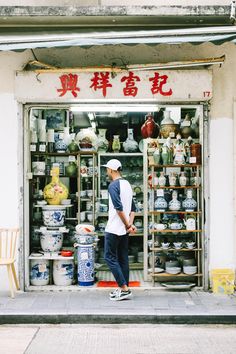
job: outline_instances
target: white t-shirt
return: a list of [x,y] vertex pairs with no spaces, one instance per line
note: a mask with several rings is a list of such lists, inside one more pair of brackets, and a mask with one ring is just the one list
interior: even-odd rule
[[111,182],[108,188],[109,198],[109,204],[108,221],[106,226],[105,231],[111,233],[118,235],[123,235],[127,233],[126,227],[118,215],[117,211],[123,211],[127,219],[129,220],[129,216],[131,211],[135,211],[135,205],[133,201],[133,194],[131,186],[129,182],[124,179],[120,178]]

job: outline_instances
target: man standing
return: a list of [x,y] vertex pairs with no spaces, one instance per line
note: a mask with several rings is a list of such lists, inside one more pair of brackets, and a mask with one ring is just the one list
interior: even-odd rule
[[135,213],[135,206],[133,200],[133,195],[131,186],[128,181],[122,178],[121,173],[122,166],[119,160],[115,159],[111,159],[103,166],[107,168],[107,173],[111,181],[111,182],[108,188],[109,200],[109,206],[108,221],[105,230],[104,258],[114,276],[119,288],[110,293],[110,300],[118,301],[132,297],[132,293],[128,286],[129,284],[129,271],[128,248],[128,243],[129,233],[136,233],[136,228],[133,224]]

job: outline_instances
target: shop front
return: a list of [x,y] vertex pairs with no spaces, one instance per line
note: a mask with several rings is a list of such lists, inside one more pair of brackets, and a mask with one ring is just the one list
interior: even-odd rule
[[[138,281],[141,286],[169,286],[174,283],[208,288],[208,223],[209,217],[208,194],[208,102],[212,97],[212,70],[146,70],[113,72],[105,71],[75,71],[39,73],[33,72],[17,72],[15,84],[16,98],[22,110],[22,158],[19,165],[23,168],[22,185],[24,194],[20,208],[23,234],[22,245],[24,252],[21,261],[21,283],[27,291],[41,290],[80,289],[79,285],[98,285],[103,281],[113,280],[103,259],[104,229],[107,220],[108,204],[107,189],[109,182],[101,165],[111,158],[118,158],[122,163],[124,176],[132,185],[137,212],[135,222],[137,233],[130,237],[129,250],[131,280]],[[89,225],[95,230],[91,255],[88,251],[90,238],[79,238],[77,225]],[[56,179],[60,190],[60,198],[54,200],[48,191],[50,182]],[[93,264],[92,271],[81,263],[86,254]],[[88,248],[81,256],[81,247]],[[89,272],[81,282],[80,276]],[[80,242],[80,247],[74,248],[76,242]]]

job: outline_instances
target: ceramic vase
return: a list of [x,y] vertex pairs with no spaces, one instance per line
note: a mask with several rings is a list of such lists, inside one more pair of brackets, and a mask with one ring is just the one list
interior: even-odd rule
[[64,133],[60,133],[59,135],[59,139],[56,141],[54,146],[56,151],[56,152],[60,153],[64,153],[67,149],[67,145],[64,140]]
[[109,144],[108,140],[106,138],[106,133],[107,129],[98,129],[99,133],[98,138],[98,151],[101,152],[106,152],[108,150]]
[[176,186],[176,175],[173,173],[171,173],[169,177],[169,185],[173,187]]
[[159,165],[160,163],[160,157],[161,157],[160,153],[160,149],[158,148],[156,148],[153,154],[153,158],[154,162],[155,165]]
[[77,165],[75,161],[70,161],[68,165],[65,168],[65,172],[66,176],[71,177],[76,177],[77,175]]
[[53,281],[55,285],[62,286],[67,286],[72,285],[74,273],[74,260],[72,259],[66,259],[64,260],[54,260],[53,263]]
[[79,133],[76,135],[75,139],[78,144],[81,151],[86,151],[90,150],[95,151],[97,150],[97,137],[93,129],[91,128],[84,128],[86,129],[81,129]]
[[119,135],[114,135],[113,137],[112,148],[113,152],[118,153],[120,151],[121,147]]
[[161,152],[162,161],[163,165],[167,165],[169,161],[169,154],[168,147],[164,145],[162,148],[162,154]]
[[180,132],[182,137],[184,138],[188,138],[188,137],[193,135],[193,130],[191,126],[191,118],[188,113],[187,113],[182,123],[181,124]]
[[59,180],[59,167],[53,167],[51,171],[51,173],[52,179],[50,183],[46,185],[43,191],[44,197],[45,200],[51,205],[60,205],[62,199],[67,199],[68,195],[68,190],[66,186]]
[[180,210],[181,206],[181,204],[179,200],[177,199],[178,197],[177,191],[173,191],[172,195],[172,199],[169,203],[169,210],[173,211],[177,211]]
[[179,182],[180,186],[186,186],[187,184],[187,178],[185,174],[185,172],[181,172],[180,176],[179,177]]
[[167,202],[164,197],[160,196],[159,195],[155,201],[154,206],[154,210],[162,211],[166,211],[167,210],[167,206],[168,206]]
[[90,286],[94,284],[94,248],[93,244],[89,245],[80,245],[77,250],[78,268],[78,285],[83,286]]
[[79,147],[77,143],[75,141],[75,134],[73,134],[75,133],[71,134],[71,141],[69,145],[68,144],[68,148],[69,152],[74,153],[79,151]]
[[127,152],[133,153],[138,151],[139,149],[138,143],[134,140],[133,131],[133,129],[128,129],[128,136],[126,140],[123,144],[124,151]]
[[187,196],[185,200],[183,201],[182,205],[186,212],[187,211],[194,211],[197,207],[197,203],[193,197],[192,194],[193,193],[192,189],[188,189],[190,190],[187,190]]
[[158,137],[160,129],[158,124],[154,121],[154,118],[151,113],[150,113],[145,116],[145,121],[141,128],[141,133],[143,138],[154,138]]
[[158,181],[159,179],[159,186],[165,186],[166,184],[166,178],[164,174],[164,172],[160,172],[160,175]]

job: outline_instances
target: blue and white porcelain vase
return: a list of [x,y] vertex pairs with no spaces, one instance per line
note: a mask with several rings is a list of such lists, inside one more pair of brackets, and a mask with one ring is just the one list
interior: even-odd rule
[[90,286],[94,284],[94,247],[91,243],[91,245],[79,245],[77,253],[78,265],[78,285],[85,286]]
[[187,198],[183,201],[182,205],[185,211],[194,211],[197,207],[197,203],[193,197],[192,194],[193,193],[192,189],[188,189],[190,190],[187,190]]
[[55,148],[56,152],[60,153],[64,153],[67,149],[67,145],[65,141],[64,140],[64,133],[60,133],[59,135],[59,139],[56,141],[54,147],[55,145]]
[[167,206],[168,206],[167,202],[163,196],[158,196],[156,200],[155,201],[154,206],[154,210],[162,211],[166,211],[167,210]]
[[63,260],[54,260],[53,263],[53,281],[55,285],[62,286],[67,286],[72,285],[73,281],[74,271],[74,260],[72,259],[68,259]]
[[173,191],[172,195],[172,199],[169,203],[169,210],[173,211],[177,211],[180,210],[181,206],[181,202],[177,199],[178,197],[177,191]]
[[41,230],[40,241],[41,247],[44,252],[58,252],[62,248],[63,240],[63,233],[56,230]]
[[43,259],[34,259],[36,260],[31,260],[30,275],[30,283],[33,285],[37,286],[48,285],[49,283],[49,260]]

